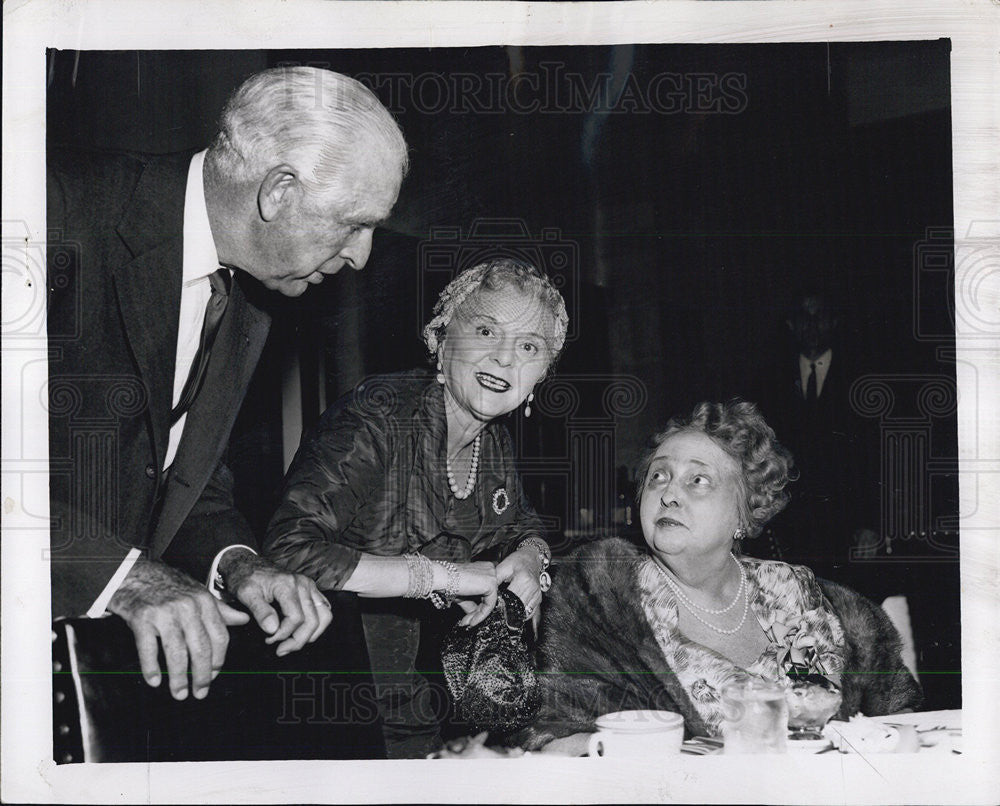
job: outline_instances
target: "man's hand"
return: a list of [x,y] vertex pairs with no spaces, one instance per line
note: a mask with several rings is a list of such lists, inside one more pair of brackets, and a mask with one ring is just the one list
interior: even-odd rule
[[125,620],[134,633],[143,677],[150,686],[158,687],[162,679],[158,659],[158,639],[162,645],[166,660],[170,691],[176,700],[187,698],[189,665],[194,696],[200,700],[207,695],[209,685],[222,668],[229,640],[227,626],[248,623],[249,617],[217,600],[201,585],[183,573],[160,562],[141,559],[135,563],[122,584],[109,602],[108,609]]
[[[308,642],[316,641],[333,619],[330,603],[319,591],[311,578],[283,570],[269,561],[241,547],[226,552],[220,561],[219,570],[225,582],[226,591],[239,600],[250,612],[262,630],[268,634],[267,644],[277,644],[276,653],[279,657],[300,649]],[[276,604],[280,610],[279,614],[271,604]]]

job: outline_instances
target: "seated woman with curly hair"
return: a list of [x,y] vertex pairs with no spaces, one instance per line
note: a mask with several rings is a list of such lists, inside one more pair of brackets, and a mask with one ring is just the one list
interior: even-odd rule
[[[859,712],[876,716],[916,707],[922,698],[919,687],[902,663],[898,635],[881,608],[846,587],[816,579],[808,568],[741,555],[740,541],[757,536],[787,502],[791,458],[752,402],[700,403],[689,419],[671,419],[665,430],[654,437],[640,467],[638,501],[646,552],[616,537],[584,545],[560,563],[543,618],[538,651],[544,698],[539,719],[515,739],[529,749],[537,749],[555,739],[594,730],[593,720],[604,713],[633,709],[671,710],[683,714],[688,735],[719,736],[722,717],[720,692],[727,684],[754,677],[788,682],[788,674],[820,674],[842,688],[841,719]],[[567,752],[581,747],[580,737],[557,743]]]

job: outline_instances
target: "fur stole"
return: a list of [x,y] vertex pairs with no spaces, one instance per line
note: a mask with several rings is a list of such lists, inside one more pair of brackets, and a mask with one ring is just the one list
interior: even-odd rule
[[903,663],[901,655],[901,638],[883,609],[860,594],[842,585],[827,580],[817,579],[832,612],[840,619],[847,643],[842,677],[843,701],[837,718],[846,719],[860,711],[868,717],[896,713],[904,709],[917,709],[923,701],[921,689]]
[[[650,709],[677,711],[684,716],[687,735],[707,735],[707,728],[666,660],[643,613],[638,592],[637,571],[647,554],[621,538],[612,538],[585,544],[559,562],[554,585],[546,600],[536,653],[544,700],[536,723],[509,739],[528,749],[537,749],[552,739],[593,729],[593,720],[599,715],[619,710]],[[845,587],[824,581],[820,583],[832,609],[840,619],[847,638],[843,680],[845,700],[839,716],[844,719],[860,710],[869,715],[885,714],[919,705],[920,689],[902,664],[899,652],[900,639],[886,616],[877,606]]]

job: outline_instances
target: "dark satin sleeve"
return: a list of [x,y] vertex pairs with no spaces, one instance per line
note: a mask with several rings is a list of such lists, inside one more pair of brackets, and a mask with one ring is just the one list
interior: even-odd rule
[[321,590],[342,589],[360,559],[361,549],[340,543],[343,530],[384,484],[388,448],[385,428],[349,409],[325,413],[316,430],[299,449],[288,473],[280,503],[269,524],[264,544],[265,554],[277,564],[313,578]]
[[[545,531],[543,523],[524,491],[516,465],[511,436],[505,427],[499,427],[496,437],[503,463],[505,483],[514,512],[512,520],[497,527],[489,540],[489,546],[497,550],[500,557],[505,557],[514,551],[520,541],[530,536],[536,536],[545,540]],[[486,500],[485,507],[492,506],[491,500]]]

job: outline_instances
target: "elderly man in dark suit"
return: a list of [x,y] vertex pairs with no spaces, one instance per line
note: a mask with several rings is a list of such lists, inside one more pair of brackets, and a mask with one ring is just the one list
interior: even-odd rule
[[162,643],[172,695],[181,698],[202,698],[222,665],[228,644],[227,625],[246,623],[251,616],[225,604],[224,597],[244,605],[281,656],[317,638],[331,621],[328,603],[309,578],[282,570],[257,555],[249,526],[233,505],[232,476],[222,461],[227,440],[267,334],[270,320],[262,305],[270,289],[293,297],[347,265],[359,271],[368,259],[374,227],[389,215],[407,167],[406,145],[397,124],[372,93],[355,80],[329,71],[302,67],[268,70],[251,77],[229,98],[218,134],[208,150],[176,159],[50,152],[48,170],[51,497],[53,616],[119,614],[132,628],[145,681],[159,686],[158,644]]

